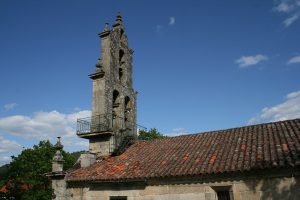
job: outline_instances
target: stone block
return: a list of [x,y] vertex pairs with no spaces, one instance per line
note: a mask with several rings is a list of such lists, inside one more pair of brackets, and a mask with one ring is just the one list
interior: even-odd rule
[[173,185],[169,186],[169,193],[172,194],[177,194],[194,193],[203,193],[205,190],[205,186],[204,186],[200,184],[187,184],[183,185]]
[[261,192],[249,191],[243,191],[245,192],[241,192],[240,195],[242,200],[260,200],[261,198]]
[[96,161],[96,155],[88,152],[89,153],[85,153],[81,154],[79,160],[80,158],[80,163],[81,167],[87,167],[95,163]]
[[144,189],[146,190],[141,191],[140,194],[142,196],[153,195],[157,195],[168,194],[169,192],[169,186],[149,186]]

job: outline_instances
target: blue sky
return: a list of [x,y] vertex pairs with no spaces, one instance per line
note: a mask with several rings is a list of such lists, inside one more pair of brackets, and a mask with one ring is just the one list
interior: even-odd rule
[[149,128],[155,127],[164,134],[174,135],[229,128],[264,122],[281,120],[300,117],[300,0],[253,0],[205,1],[193,0],[179,1],[137,0],[87,1],[79,0],[41,1],[1,0],[0,6],[0,164],[9,162],[10,155],[19,153],[23,147],[27,148],[43,139],[49,139],[54,142],[56,136],[60,135],[68,151],[87,149],[85,140],[75,138],[75,118],[89,115],[91,108],[92,82],[87,75],[94,71],[96,62],[100,54],[100,41],[96,33],[101,32],[106,22],[113,23],[117,12],[121,11],[130,46],[134,51],[133,75],[134,86],[138,93],[138,123]]

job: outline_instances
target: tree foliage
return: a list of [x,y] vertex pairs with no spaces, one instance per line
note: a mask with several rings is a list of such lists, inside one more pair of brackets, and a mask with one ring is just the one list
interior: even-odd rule
[[138,139],[141,140],[149,140],[162,138],[166,137],[155,128],[152,128],[148,131],[144,130],[140,130],[139,133]]
[[[13,155],[7,174],[7,180],[11,188],[9,189],[8,197],[14,197],[15,199],[30,200],[42,200],[51,199],[52,190],[51,187],[51,180],[43,174],[52,171],[52,159],[55,153],[54,146],[48,141],[41,141],[38,145],[34,145],[33,148],[24,149],[19,156],[15,157]],[[65,161],[64,166],[64,170],[66,170],[73,166],[76,160],[75,156],[64,151],[62,153]]]

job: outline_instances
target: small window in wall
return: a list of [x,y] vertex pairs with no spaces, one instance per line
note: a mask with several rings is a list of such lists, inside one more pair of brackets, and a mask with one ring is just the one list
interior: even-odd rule
[[127,196],[110,196],[110,200],[127,200]]
[[216,194],[218,200],[233,200],[232,190],[231,186],[213,186],[215,187],[211,187],[215,190]]
[[218,199],[219,200],[232,200],[230,198],[230,194],[229,190],[224,190],[222,191],[221,189],[220,191],[216,191]]

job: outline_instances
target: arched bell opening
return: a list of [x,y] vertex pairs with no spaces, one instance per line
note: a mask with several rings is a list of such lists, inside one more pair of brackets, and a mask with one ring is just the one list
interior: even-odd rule
[[124,118],[125,124],[127,128],[131,127],[133,125],[132,122],[133,124],[132,119],[132,108],[130,99],[127,95],[124,100],[125,101],[124,104]]
[[120,116],[120,95],[118,91],[116,90],[114,90],[113,93],[112,111],[113,127],[117,127],[119,123],[118,120],[119,122]]
[[120,38],[121,40],[124,34],[124,30],[122,28],[120,31]]
[[122,81],[123,79],[123,68],[120,67],[118,72],[119,76],[119,81]]
[[124,80],[125,68],[124,69],[125,63],[125,54],[123,49],[120,49],[119,52],[119,63],[118,74],[119,82],[120,80],[123,84]]
[[123,49],[120,49],[119,52],[119,63],[120,67],[125,61],[125,57],[124,54],[125,54]]

